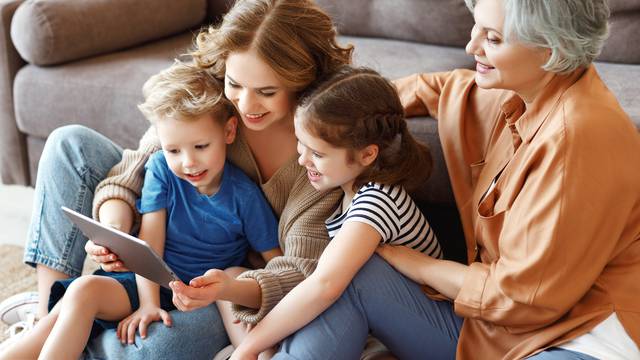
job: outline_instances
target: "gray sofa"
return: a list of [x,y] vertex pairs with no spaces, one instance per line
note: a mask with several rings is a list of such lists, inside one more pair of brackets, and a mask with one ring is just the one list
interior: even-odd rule
[[[198,29],[219,18],[232,0],[0,0],[0,166],[3,183],[34,185],[38,161],[47,136],[58,126],[75,123],[92,127],[125,147],[134,147],[148,124],[134,105],[142,101],[141,86],[148,77],[168,65],[191,45],[193,36]],[[474,60],[463,51],[474,20],[461,0],[318,0],[319,5],[333,15],[343,42],[355,45],[355,63],[375,68],[390,79],[414,73],[474,67]],[[601,75],[635,123],[640,126],[640,33],[640,0],[610,0],[612,11],[610,38],[596,65]],[[447,257],[464,262],[464,244],[439,142],[435,119],[411,119],[410,128],[416,136],[429,144],[436,160],[435,173],[416,196],[444,244]]]

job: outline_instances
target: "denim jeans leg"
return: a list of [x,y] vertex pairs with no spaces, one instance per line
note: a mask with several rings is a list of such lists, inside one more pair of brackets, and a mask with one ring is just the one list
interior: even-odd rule
[[369,331],[364,309],[360,305],[357,295],[350,285],[337,301],[314,320],[287,338],[282,342],[278,352],[273,360],[292,359],[309,360],[342,359],[360,359]]
[[399,273],[378,255],[374,255],[360,271],[352,283],[365,310],[371,333],[382,342],[397,356],[402,359],[419,358],[427,357],[431,359],[455,359],[458,338],[463,324],[463,319],[455,314],[451,303],[446,301],[434,301],[426,296],[419,285]]
[[459,335],[464,320],[454,313],[451,303],[431,300],[424,294],[419,286],[396,271],[378,255],[374,255],[361,269],[338,301],[312,322],[284,341],[275,359],[359,359],[368,331],[380,340],[397,356],[402,359],[429,357],[435,359],[454,359]]
[[83,359],[123,359],[138,360],[155,359],[159,360],[172,359],[198,359],[211,360],[217,352],[229,344],[229,341],[216,305],[215,303],[203,308],[188,312],[183,312],[176,310],[170,312],[173,323],[172,327],[168,328],[160,322],[155,322],[149,326],[147,339],[142,340],[137,333],[135,343],[131,345],[124,345],[119,342],[114,329],[107,330],[89,343],[83,355]]
[[71,276],[80,276],[85,256],[84,246],[87,239],[63,214],[59,207],[65,206],[91,217],[94,190],[99,182],[105,178],[108,171],[122,158],[122,149],[109,139],[90,129],[79,125],[72,125],[59,128],[52,132],[46,142],[39,164],[34,196],[34,206],[24,256],[24,262],[35,267],[38,263]]

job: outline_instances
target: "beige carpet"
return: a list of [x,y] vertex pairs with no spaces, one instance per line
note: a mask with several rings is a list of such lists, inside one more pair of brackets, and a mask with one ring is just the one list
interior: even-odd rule
[[[0,301],[14,294],[26,291],[36,291],[37,287],[35,270],[22,262],[23,248],[19,246],[2,244],[0,247]],[[4,324],[0,323],[0,342],[6,338],[6,333],[7,328]]]
[[[22,262],[23,251],[23,247],[15,245],[1,244],[0,247],[0,301],[1,301],[12,295],[22,292],[29,291],[37,291],[36,270]],[[83,274],[89,274],[97,269],[97,264],[90,260],[84,262]],[[7,326],[0,322],[0,342],[7,338],[6,332]]]

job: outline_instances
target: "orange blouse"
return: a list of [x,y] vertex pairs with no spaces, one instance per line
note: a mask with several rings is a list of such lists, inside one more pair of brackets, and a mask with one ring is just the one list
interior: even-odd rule
[[635,344],[640,344],[640,134],[592,66],[567,75],[557,75],[534,102],[526,105],[513,91],[480,89],[474,82],[474,71],[460,70],[443,73],[412,75],[395,82],[408,116],[429,114],[438,120],[439,133],[455,198],[461,217],[468,250],[469,272],[454,303],[456,313],[465,318],[458,346],[458,358],[514,359],[528,356],[548,347],[555,346],[586,333],[614,312]]

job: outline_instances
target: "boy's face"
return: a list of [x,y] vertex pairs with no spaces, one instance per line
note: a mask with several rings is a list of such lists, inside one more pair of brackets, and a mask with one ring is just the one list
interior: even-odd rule
[[226,145],[232,143],[236,133],[237,119],[233,116],[223,125],[208,114],[194,119],[180,120],[169,118],[160,120],[155,123],[156,130],[166,159],[169,167],[174,174],[197,188],[199,193],[210,195],[214,194],[219,188],[226,155]]

